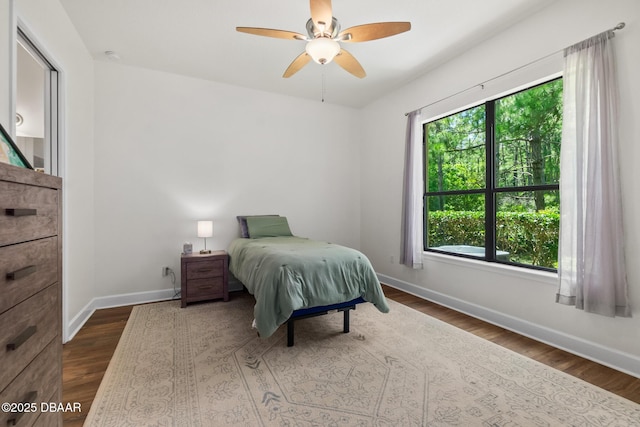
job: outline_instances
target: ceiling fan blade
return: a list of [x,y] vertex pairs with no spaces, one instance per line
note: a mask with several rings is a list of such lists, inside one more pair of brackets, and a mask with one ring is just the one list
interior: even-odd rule
[[355,57],[345,50],[341,49],[337,56],[333,60],[341,67],[353,75],[359,78],[364,78],[366,75],[366,73],[361,65],[355,58]]
[[288,78],[295,74],[307,64],[311,61],[311,57],[305,52],[301,53],[289,66],[285,71],[283,75],[284,78]]
[[341,32],[338,37],[343,39],[340,41],[349,42],[361,42],[383,38],[391,36],[411,30],[411,22],[381,22],[379,23],[372,23],[351,27]]
[[251,27],[236,27],[236,31],[256,35],[277,38],[293,40],[306,40],[307,37],[299,33],[289,31],[272,29]]
[[311,18],[314,23],[318,29],[324,28],[323,32],[330,32],[331,28],[333,15],[332,14],[332,7],[331,0],[310,0]]

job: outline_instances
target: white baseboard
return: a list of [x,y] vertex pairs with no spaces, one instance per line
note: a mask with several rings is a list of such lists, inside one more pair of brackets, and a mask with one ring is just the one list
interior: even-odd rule
[[462,300],[384,275],[378,274],[380,282],[408,293],[463,313],[519,334],[558,348],[633,376],[640,379],[640,358],[626,353],[610,349],[596,343],[571,336],[567,334],[511,316]]
[[147,303],[161,301],[170,300],[174,298],[175,293],[174,289],[165,289],[161,290],[123,294],[94,298],[69,322],[65,333],[64,342],[70,341],[91,316],[95,310],[100,309]]

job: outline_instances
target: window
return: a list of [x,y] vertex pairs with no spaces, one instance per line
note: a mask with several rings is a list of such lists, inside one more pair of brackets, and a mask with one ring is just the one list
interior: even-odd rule
[[425,204],[425,250],[443,252],[460,256],[554,271],[557,267],[559,220],[559,174],[562,119],[562,79],[557,79],[424,124]]

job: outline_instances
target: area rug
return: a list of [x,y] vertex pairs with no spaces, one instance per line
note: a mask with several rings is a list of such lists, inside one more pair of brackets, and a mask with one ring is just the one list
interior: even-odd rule
[[638,426],[640,421],[639,405],[390,300],[391,312],[381,314],[370,304],[360,304],[351,315],[351,333],[342,334],[342,314],[334,314],[297,321],[294,347],[286,347],[286,328],[282,327],[268,339],[259,338],[251,328],[253,299],[245,293],[226,302],[195,304],[182,309],[178,301],[135,306],[88,415],[84,426],[477,426]]

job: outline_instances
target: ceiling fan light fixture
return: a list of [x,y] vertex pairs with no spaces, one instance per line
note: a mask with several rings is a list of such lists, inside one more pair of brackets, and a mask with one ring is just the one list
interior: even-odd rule
[[308,55],[318,64],[326,64],[331,62],[341,49],[339,43],[330,38],[324,37],[319,37],[308,42],[305,48]]
[[299,54],[284,72],[282,78],[289,78],[313,60],[315,62],[322,65],[335,61],[343,69],[358,78],[364,78],[366,73],[360,63],[347,50],[342,49],[339,42],[364,42],[393,36],[411,30],[411,22],[377,22],[350,27],[343,31],[339,22],[332,14],[332,0],[309,0],[311,15],[306,24],[307,36],[289,31],[256,27],[236,27],[237,31],[245,33],[268,37],[292,40],[303,40],[307,42],[304,52]]

